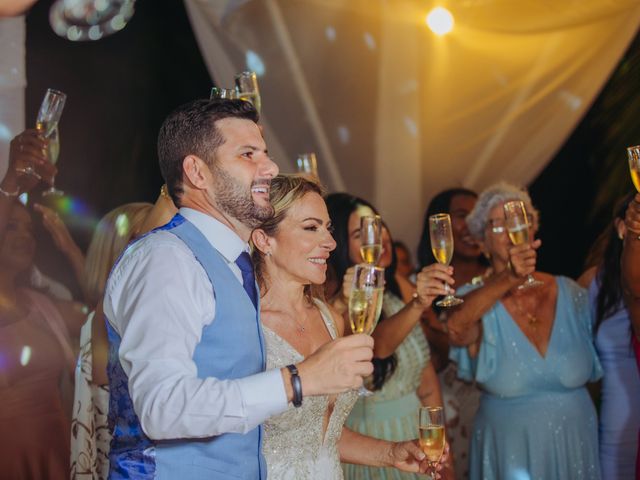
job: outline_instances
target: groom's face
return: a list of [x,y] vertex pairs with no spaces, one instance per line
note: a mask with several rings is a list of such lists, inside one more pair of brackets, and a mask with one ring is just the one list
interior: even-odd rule
[[215,123],[223,139],[223,143],[216,149],[211,169],[213,176],[213,191],[218,208],[226,214],[231,216],[250,228],[254,228],[273,215],[273,208],[269,201],[270,181],[278,172],[278,166],[270,159],[265,143],[258,125],[250,120],[235,118],[226,118]]

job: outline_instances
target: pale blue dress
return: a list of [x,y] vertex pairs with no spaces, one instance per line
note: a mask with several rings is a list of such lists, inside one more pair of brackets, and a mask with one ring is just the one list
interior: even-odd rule
[[[599,428],[600,458],[602,477],[606,479],[634,479],[636,458],[638,444],[638,431],[640,427],[640,379],[631,342],[631,325],[629,314],[624,305],[620,305],[614,313],[604,319],[596,334],[595,344],[604,372],[602,384]],[[599,288],[598,283],[595,278],[589,286],[589,295],[592,312],[595,319],[596,303]]]
[[[450,356],[458,365],[459,377],[466,379],[475,379],[483,390],[480,406],[475,418],[472,435],[470,459],[470,478],[488,480],[558,480],[599,479],[598,438],[596,411],[584,385],[601,377],[602,370],[596,354],[592,336],[592,323],[587,292],[570,279],[556,276],[558,291],[555,319],[546,355],[542,357],[514,321],[501,302],[497,302],[482,318],[483,334],[479,354],[475,360],[470,357],[466,348],[452,348]],[[462,295],[479,286],[465,286],[457,291]]]

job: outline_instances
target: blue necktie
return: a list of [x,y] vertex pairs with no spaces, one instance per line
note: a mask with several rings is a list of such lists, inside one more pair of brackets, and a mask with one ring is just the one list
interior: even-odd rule
[[242,252],[236,260],[235,262],[240,269],[242,274],[243,283],[243,287],[249,296],[255,308],[257,309],[257,300],[258,302],[253,265],[250,255],[246,252]]

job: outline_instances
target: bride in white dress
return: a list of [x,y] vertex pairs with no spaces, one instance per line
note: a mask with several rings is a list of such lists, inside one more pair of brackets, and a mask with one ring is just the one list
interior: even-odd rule
[[[315,295],[315,288],[319,291],[326,278],[327,258],[336,245],[331,233],[330,221],[320,186],[308,177],[293,175],[281,175],[272,180],[270,198],[276,214],[252,234],[254,264],[261,291],[261,316],[267,353],[267,369],[279,368],[300,362],[323,345],[344,333],[344,323],[341,317]],[[266,461],[269,480],[343,479],[340,461],[375,466],[392,466],[405,471],[425,472],[427,464],[417,442],[391,442],[363,436],[344,427],[344,422],[357,398],[356,392],[350,391],[339,395],[304,397],[299,409],[292,406],[282,414],[268,420],[264,425],[263,451]],[[424,297],[423,302],[432,301],[431,297]]]

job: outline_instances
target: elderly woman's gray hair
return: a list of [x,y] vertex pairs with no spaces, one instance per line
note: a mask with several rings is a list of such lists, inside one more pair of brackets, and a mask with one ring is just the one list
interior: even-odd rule
[[493,185],[484,190],[479,196],[474,208],[466,218],[467,225],[472,236],[479,240],[484,240],[486,228],[489,222],[489,212],[496,206],[506,202],[519,200],[524,202],[525,208],[527,212],[530,216],[529,220],[536,231],[539,223],[539,212],[533,207],[531,199],[527,191],[514,185],[503,182]]

